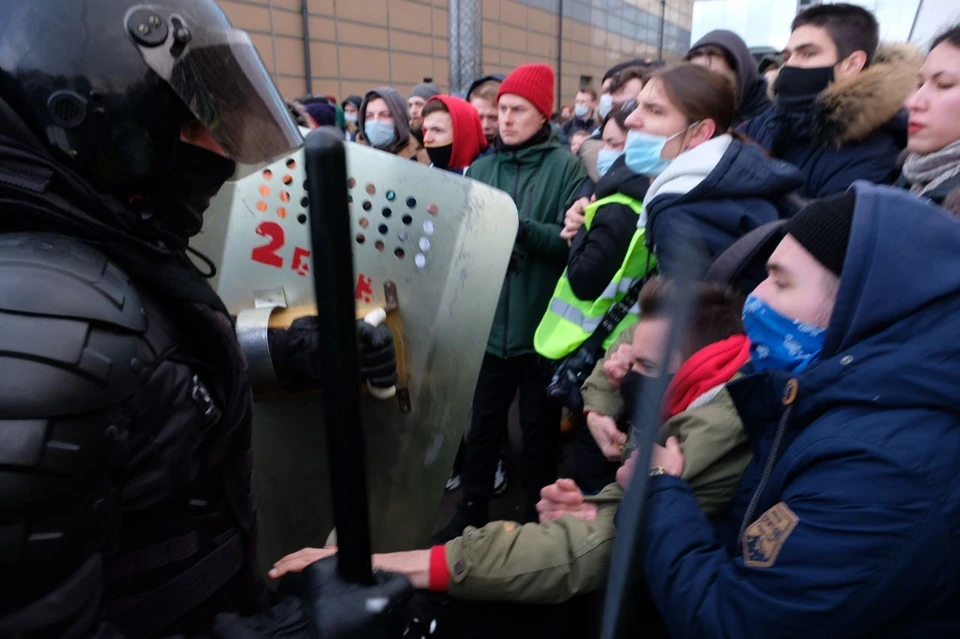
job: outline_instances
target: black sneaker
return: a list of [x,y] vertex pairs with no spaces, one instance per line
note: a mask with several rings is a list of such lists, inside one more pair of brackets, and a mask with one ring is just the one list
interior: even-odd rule
[[463,501],[458,504],[457,511],[445,527],[436,533],[431,539],[431,545],[440,545],[462,535],[464,529],[469,526],[478,527],[484,526],[489,520],[487,504],[474,501]]

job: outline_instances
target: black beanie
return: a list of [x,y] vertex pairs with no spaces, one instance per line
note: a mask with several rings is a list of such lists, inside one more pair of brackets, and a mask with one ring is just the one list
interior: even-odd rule
[[843,268],[851,231],[856,199],[853,190],[823,198],[810,203],[787,222],[787,232],[791,235],[822,265],[839,277]]

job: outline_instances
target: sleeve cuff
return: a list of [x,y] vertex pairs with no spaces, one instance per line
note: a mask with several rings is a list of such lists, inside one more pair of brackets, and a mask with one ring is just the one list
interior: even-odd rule
[[429,590],[435,592],[447,592],[450,579],[450,574],[446,560],[445,545],[438,545],[433,547],[430,552],[429,583]]

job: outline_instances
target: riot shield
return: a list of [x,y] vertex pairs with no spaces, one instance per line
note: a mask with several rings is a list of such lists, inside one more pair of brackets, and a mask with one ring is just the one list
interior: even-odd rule
[[[348,187],[353,243],[357,317],[381,306],[397,345],[399,380],[395,396],[385,400],[363,395],[372,545],[375,552],[415,548],[427,542],[467,419],[474,388],[518,226],[517,209],[508,194],[471,180],[351,143],[347,150]],[[308,201],[302,150],[255,174],[227,185],[210,205],[204,230],[191,244],[218,266],[213,285],[231,311],[241,316],[259,313],[269,317],[271,326],[289,325],[294,318],[316,312],[312,282],[307,207],[323,204]],[[321,393],[294,395],[258,392],[254,420],[254,484],[259,513],[261,558],[266,565],[304,546],[321,546],[332,528]],[[251,357],[251,372],[256,378],[264,359]],[[238,319],[238,332],[244,331],[244,322]]]

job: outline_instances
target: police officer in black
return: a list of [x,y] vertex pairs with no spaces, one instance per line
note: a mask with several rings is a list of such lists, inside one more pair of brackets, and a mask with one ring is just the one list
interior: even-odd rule
[[[324,629],[318,592],[339,592],[337,584],[314,583],[272,611],[255,562],[255,513],[251,492],[251,388],[245,376],[245,361],[226,308],[187,256],[189,238],[198,232],[209,200],[232,174],[256,169],[301,145],[301,138],[247,34],[234,29],[212,0],[0,0],[0,638],[229,636],[242,627],[245,636],[312,636]],[[318,339],[315,318],[302,318],[288,330],[269,336],[278,379],[300,389],[315,380],[320,366],[310,348]],[[392,341],[384,328],[360,336],[365,371],[385,386],[396,382]],[[393,600],[409,586],[382,574],[380,588]],[[337,579],[329,569],[314,571],[320,581]]]

